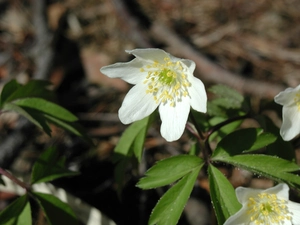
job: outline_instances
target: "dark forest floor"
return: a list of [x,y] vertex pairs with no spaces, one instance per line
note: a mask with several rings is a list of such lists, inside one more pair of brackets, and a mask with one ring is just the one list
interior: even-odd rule
[[[145,163],[137,170],[128,170],[127,181],[122,195],[123,201],[118,200],[113,176],[114,166],[110,160],[115,145],[126,127],[120,123],[117,113],[125,95],[130,86],[121,80],[107,78],[98,71],[102,66],[132,59],[124,50],[137,48],[156,47],[162,48],[178,57],[189,58],[198,61],[195,73],[208,87],[213,84],[222,83],[233,87],[243,94],[249,96],[259,111],[260,101],[271,101],[275,94],[287,87],[296,87],[300,82],[300,5],[298,0],[256,0],[252,1],[234,0],[93,0],[65,0],[61,1],[23,0],[0,0],[0,71],[1,87],[12,78],[24,83],[31,79],[46,79],[54,84],[59,103],[77,115],[96,145],[93,149],[81,140],[55,127],[51,138],[35,127],[29,128],[30,132],[20,145],[14,146],[20,150],[8,157],[3,167],[8,168],[19,176],[27,176],[30,170],[32,163],[47,146],[54,144],[68,157],[69,166],[81,171],[82,175],[76,178],[60,180],[55,183],[99,209],[118,224],[146,224],[150,212],[159,197],[165,191],[161,189],[144,192],[136,188],[135,184],[144,170],[157,160],[172,155],[187,151],[191,144],[186,134],[177,142],[169,143],[162,139],[157,128],[151,128],[145,146]],[[206,176],[202,174],[180,224],[214,224],[211,209]],[[0,116],[0,149],[8,147],[4,144],[8,138],[21,132],[19,117],[12,112]],[[271,181],[254,177],[247,172],[236,169],[227,174],[234,185],[245,185],[264,188],[273,185]],[[190,56],[186,46],[190,46],[211,63],[209,68],[201,68],[201,57]],[[0,198],[4,205],[13,197],[1,193]],[[247,85],[248,80],[257,82],[257,89]],[[220,68],[219,73],[213,74],[214,68]],[[175,44],[174,39],[179,39],[181,44]],[[296,152],[298,160],[300,156],[299,148]],[[169,31],[167,37],[162,31]],[[194,222],[203,218],[203,222]],[[46,2],[44,8],[41,2]],[[241,78],[236,83],[236,77]]]

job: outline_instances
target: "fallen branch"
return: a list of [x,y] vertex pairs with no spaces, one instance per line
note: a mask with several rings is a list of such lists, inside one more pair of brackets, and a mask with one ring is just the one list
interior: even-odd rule
[[242,77],[242,75],[232,73],[226,70],[207,59],[207,58],[182,39],[175,33],[167,27],[158,22],[154,22],[150,30],[153,38],[169,46],[171,49],[172,54],[175,54],[179,56],[193,60],[197,65],[196,69],[199,73],[199,77],[206,82],[219,83],[225,84],[237,90],[242,93],[261,97],[271,99],[281,91],[284,89],[284,86],[270,83],[268,82],[255,80]]

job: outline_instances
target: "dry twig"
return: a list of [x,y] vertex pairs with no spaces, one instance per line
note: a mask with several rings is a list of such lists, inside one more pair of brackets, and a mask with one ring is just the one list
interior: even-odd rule
[[240,75],[232,73],[213,63],[183,40],[175,33],[167,27],[158,22],[157,22],[152,25],[151,29],[151,33],[154,39],[162,42],[171,47],[173,53],[182,57],[194,60],[197,66],[196,69],[201,74],[200,78],[207,82],[218,83],[225,84],[234,88],[242,93],[271,99],[277,94],[285,88],[280,85],[272,84],[267,82],[250,79],[245,78]]

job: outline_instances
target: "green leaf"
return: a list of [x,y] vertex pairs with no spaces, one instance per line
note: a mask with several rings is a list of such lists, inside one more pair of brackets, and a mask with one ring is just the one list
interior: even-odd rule
[[48,87],[51,86],[51,83],[47,81],[41,80],[32,80],[27,83],[28,84],[22,85],[19,84],[15,81],[11,81],[17,83],[17,86],[15,83],[15,90],[10,91],[8,96],[6,98],[5,102],[10,102],[17,99],[24,98],[33,97],[37,97],[45,99],[52,100],[54,99],[54,95],[53,91],[49,90]]
[[80,174],[77,172],[71,171],[65,168],[64,163],[65,165],[65,158],[63,157],[59,158],[58,152],[57,152],[55,148],[50,148],[48,149],[42,153],[35,163],[34,162],[31,180],[31,184],[45,182],[51,181],[62,177],[70,176],[74,176]]
[[202,167],[204,163],[202,159],[196,156],[192,155],[178,155],[162,160],[158,162],[146,172],[145,177],[141,178],[137,185],[140,188],[145,189],[149,189],[167,185],[172,183],[176,181],[187,174]]
[[16,105],[12,103],[5,103],[3,109],[5,110],[14,111],[18,113],[26,118],[38,127],[42,129],[50,136],[51,134],[51,130],[43,114],[40,113],[35,110],[30,109],[28,108],[24,108]]
[[216,168],[211,164],[210,163],[208,170],[209,178],[210,192],[213,205],[216,215],[218,222],[218,224],[224,224],[227,218],[235,213],[241,208],[241,204],[238,201],[234,190],[232,186],[225,176],[221,173],[221,171]]
[[155,115],[155,113],[139,121],[137,121],[132,124],[125,130],[120,139],[114,150],[113,162],[117,164],[114,172],[118,187],[118,193],[120,194],[122,188],[124,184],[125,172],[129,163],[133,161],[138,162],[142,161],[141,160],[143,147],[148,128]]
[[215,85],[210,88],[209,87],[209,91],[215,94],[219,98],[212,100],[213,104],[222,106],[223,107],[227,109],[232,108],[236,108],[234,109],[241,108],[244,98],[241,94],[227,86],[220,84],[219,85]]
[[46,216],[47,220],[50,225],[67,224],[78,225],[79,223],[74,213],[69,205],[61,201],[61,200],[54,196],[50,194],[39,193],[37,192],[32,192],[33,195],[36,199],[38,203],[43,210]]
[[178,221],[185,205],[190,195],[193,188],[201,167],[201,166],[197,165],[199,166],[185,176],[166,192],[158,202],[153,210],[148,223],[150,225],[158,224],[159,225],[175,225]]
[[212,160],[223,158],[221,157],[226,157],[243,153],[260,149],[275,141],[276,140],[276,136],[272,134],[268,133],[264,133],[262,129],[257,128],[246,128],[248,129],[243,129],[235,131],[224,137],[218,144],[215,150],[212,155]]
[[14,101],[14,104],[19,106],[23,108],[28,108],[36,110],[44,114],[46,114],[56,118],[62,120],[69,122],[73,122],[78,120],[78,118],[70,112],[62,107],[54,103],[48,101],[41,98],[22,98],[24,99],[19,99]]
[[2,211],[0,213],[0,223],[4,225],[4,224],[6,225],[15,224],[15,222],[18,216],[21,214],[25,207],[28,202],[28,196],[26,195],[24,195],[20,197],[13,202]]
[[300,177],[296,174],[291,172],[300,172],[300,167],[296,164],[287,160],[282,159],[277,157],[260,154],[253,155],[247,154],[245,155],[238,155],[230,157],[231,156],[223,157],[215,157],[214,160],[223,162],[228,163],[240,168],[251,171],[257,175],[266,177],[275,180],[279,182],[283,182],[295,187],[300,187]]
[[125,130],[120,139],[117,145],[114,150],[115,155],[114,158],[115,163],[116,162],[123,158],[121,157],[123,156],[129,156],[133,154],[135,155],[138,160],[139,161],[140,161],[145,138],[149,123],[150,123],[150,116],[138,121],[137,121],[132,124]]
[[4,86],[1,93],[1,109],[3,105],[6,102],[9,97],[10,96],[19,88],[22,86],[16,82],[18,81],[14,80],[10,80],[12,81],[7,82]]
[[4,185],[5,187],[5,183],[2,178],[2,175],[0,175],[0,185]]
[[31,211],[30,203],[28,202],[27,202],[23,210],[20,215],[16,218],[16,220],[13,225],[28,225],[32,224],[32,220]]
[[220,106],[216,104],[215,105],[212,101],[208,101],[210,102],[207,102],[207,114],[211,116],[222,117],[226,117],[227,115],[227,110]]
[[262,115],[256,117],[257,120],[264,129],[266,131],[271,133],[277,137],[276,141],[272,143],[266,147],[266,151],[263,153],[270,155],[277,156],[287,160],[294,161],[295,159],[295,151],[293,147],[291,142],[284,141],[281,136],[280,133],[279,128],[273,123],[271,119],[266,116]]
[[75,122],[69,122],[58,119],[49,115],[47,115],[45,114],[44,116],[48,122],[54,124],[75,135],[78,136],[84,140],[88,143],[92,145],[94,145],[92,140],[91,139],[86,133],[86,132],[83,127],[79,124]]
[[[219,141],[227,135],[235,130],[235,129],[239,127],[243,121],[244,120],[236,120],[238,121],[234,121],[226,125],[221,127],[220,129],[215,132],[210,136],[210,140],[217,138],[218,142]],[[209,120],[210,126],[214,126],[227,120],[229,118],[219,117],[213,117],[213,118]]]

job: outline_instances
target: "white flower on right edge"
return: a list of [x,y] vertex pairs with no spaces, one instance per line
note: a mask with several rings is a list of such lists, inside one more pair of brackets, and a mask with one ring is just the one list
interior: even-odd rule
[[288,88],[284,91],[280,92],[279,94],[275,96],[274,101],[279,104],[283,106],[282,112],[283,116],[283,122],[280,131],[280,135],[282,136],[283,140],[288,141],[292,139],[300,133],[300,85],[299,85],[295,88]]
[[300,225],[300,204],[295,202],[289,201],[289,189],[288,185],[284,184],[279,184],[275,186],[268,189],[258,189],[239,187],[236,189],[236,193],[238,200],[242,205],[242,208],[235,214],[228,218],[224,225]]

